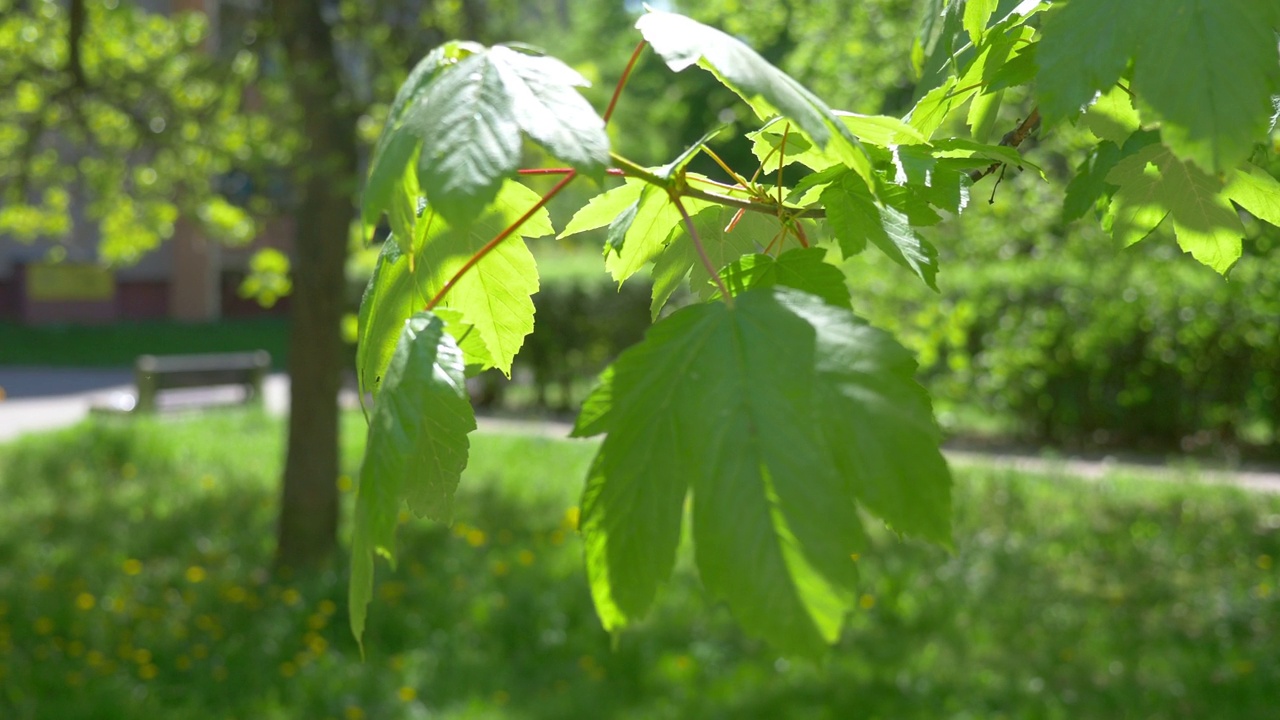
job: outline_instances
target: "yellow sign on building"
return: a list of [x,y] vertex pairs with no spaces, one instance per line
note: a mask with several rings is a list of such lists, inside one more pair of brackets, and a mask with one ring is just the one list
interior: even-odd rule
[[113,271],[98,265],[85,263],[40,263],[26,266],[26,294],[28,300],[37,302],[64,301],[110,301],[115,295],[115,280]]

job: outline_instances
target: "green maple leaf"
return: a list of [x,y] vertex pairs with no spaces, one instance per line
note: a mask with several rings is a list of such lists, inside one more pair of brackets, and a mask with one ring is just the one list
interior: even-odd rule
[[646,40],[674,72],[679,72],[695,64],[711,72],[720,82],[743,98],[762,120],[781,114],[790,119],[813,139],[819,148],[829,150],[843,163],[869,179],[871,171],[870,160],[856,139],[844,124],[839,122],[830,107],[805,87],[768,62],[752,49],[731,36],[678,14],[663,12],[649,12],[639,18],[636,25]]
[[826,261],[827,249],[813,247],[792,249],[776,257],[760,254],[747,255],[725,268],[721,275],[730,292],[735,296],[751,289],[780,286],[796,289],[819,297],[829,304],[846,308],[851,308],[851,294],[844,275],[838,268]]
[[[781,241],[782,224],[775,216],[752,212],[745,213],[733,224],[738,211],[732,207],[712,206],[703,209],[693,216],[694,225],[710,262],[718,271],[744,255],[761,252],[772,244]],[[688,277],[691,286],[701,299],[711,298],[715,292],[712,277],[701,261],[685,228],[681,224],[672,233],[667,244],[655,261],[653,272],[654,285],[652,292],[651,314],[655,319],[672,293]]]
[[1280,226],[1280,182],[1257,166],[1247,163],[1233,173],[1224,191],[1225,195],[1256,217],[1273,225]]
[[428,313],[419,313],[405,322],[384,379],[383,387],[370,421],[368,444],[361,470],[354,516],[351,577],[349,591],[351,628],[358,641],[362,636],[373,583],[375,553],[382,555],[394,564],[394,536],[400,509],[406,503],[418,514],[444,522],[450,521],[452,497],[467,460],[469,443],[466,435],[477,427],[465,387],[462,353],[444,329],[444,321]]
[[828,223],[845,256],[850,257],[862,251],[868,240],[895,262],[920,277],[928,286],[936,291],[937,253],[933,246],[918,236],[911,228],[907,217],[896,209],[879,204],[859,177],[846,173],[839,181],[831,184],[822,192],[822,201],[827,210]]
[[584,173],[600,176],[609,163],[609,145],[603,122],[576,89],[589,83],[578,73],[554,58],[529,54],[501,46],[486,49],[478,45],[453,43],[443,52],[431,54],[402,88],[388,123],[375,150],[362,214],[367,228],[393,203],[402,174],[416,172],[416,179],[434,209],[455,226],[462,226],[491,203],[504,182],[519,165],[524,135]]
[[1132,87],[1144,116],[1161,120],[1161,140],[1181,158],[1189,159],[1208,170],[1226,170],[1247,157],[1254,143],[1264,137],[1272,110],[1270,98],[1280,90],[1280,53],[1274,36],[1280,21],[1274,0],[1132,0],[1121,4],[1107,0],[1072,0],[1056,4],[1045,20],[1038,58],[1037,92],[1042,112],[1051,119],[1072,115],[1099,91],[1109,91],[1133,60]]
[[[516,237],[509,237],[494,248],[460,278],[444,297],[439,307],[458,310],[466,324],[473,326],[497,368],[509,375],[514,357],[533,328],[534,307],[531,298],[539,286],[535,259],[522,239],[550,235],[554,231],[544,207],[519,226]],[[417,263],[421,276],[420,285],[425,296],[434,297],[465,264],[503,230],[514,223],[540,199],[537,194],[515,181],[507,181],[493,202],[462,227],[454,227],[429,209],[422,219],[427,225]]]
[[[518,182],[508,181],[491,204],[463,228],[454,228],[429,208],[418,221],[414,231],[420,238],[413,260],[395,243],[385,243],[361,304],[357,336],[357,372],[362,391],[374,390],[387,365],[403,322],[416,310],[422,309],[463,265],[502,230],[513,224],[541,198]],[[541,237],[553,232],[546,209],[541,209],[517,228],[516,236],[507,239],[477,263],[445,296],[436,309],[449,323],[450,333],[457,333],[469,364],[500,369],[509,373],[512,359],[533,327],[534,306],[530,297],[539,288],[535,260],[521,238]]]
[[[693,493],[693,529],[698,567],[709,594],[726,602],[744,627],[791,653],[816,654],[837,638],[845,615],[854,605],[857,574],[851,556],[865,544],[856,508],[862,498],[901,530],[946,541],[950,478],[937,447],[938,435],[924,390],[913,382],[914,363],[890,337],[861,323],[849,310],[826,304],[821,298],[784,288],[747,290],[731,306],[719,302],[688,307],[655,324],[643,342],[622,354],[588,404],[590,417],[579,425],[579,432],[608,432],[594,462],[583,501],[582,529],[593,596],[604,627],[615,631],[642,616],[673,566],[685,495]],[[880,414],[890,405],[888,425],[880,425]]]
[[1244,229],[1219,180],[1207,174],[1191,163],[1180,159],[1162,144],[1153,144],[1118,162],[1106,177],[1106,181],[1119,187],[1113,198],[1109,218],[1110,230],[1125,244],[1136,242],[1147,235],[1167,217],[1171,220],[1179,245],[1199,261],[1225,274],[1240,256]]

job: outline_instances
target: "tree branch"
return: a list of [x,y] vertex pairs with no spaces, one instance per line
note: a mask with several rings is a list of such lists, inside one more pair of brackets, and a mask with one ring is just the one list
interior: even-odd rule
[[[1032,109],[1031,113],[1015,129],[1004,135],[998,145],[1018,148],[1025,139],[1041,125],[1041,117],[1037,108]],[[1000,168],[1004,163],[997,162],[984,169],[972,171],[969,175],[969,179],[975,183]]]

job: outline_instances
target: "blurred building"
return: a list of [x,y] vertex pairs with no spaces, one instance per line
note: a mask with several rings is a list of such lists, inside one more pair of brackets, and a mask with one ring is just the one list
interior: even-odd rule
[[[30,324],[59,323],[95,323],[163,318],[194,322],[287,311],[287,297],[269,309],[239,295],[239,287],[248,270],[249,258],[260,248],[271,247],[290,252],[293,224],[287,219],[268,223],[258,239],[246,247],[230,248],[202,237],[194,224],[180,219],[170,239],[134,265],[109,269],[98,262],[99,229],[72,206],[73,228],[69,237],[47,241],[23,242],[0,235],[0,321]],[[216,51],[220,32],[233,31],[246,15],[257,11],[258,0],[139,0],[138,5],[151,12],[203,11],[209,17],[211,32],[208,42],[210,51]]]

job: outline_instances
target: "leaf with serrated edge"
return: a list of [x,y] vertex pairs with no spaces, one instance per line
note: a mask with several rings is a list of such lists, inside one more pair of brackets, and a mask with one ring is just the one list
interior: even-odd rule
[[1180,157],[1190,159],[1208,171],[1225,171],[1247,158],[1255,142],[1263,140],[1271,112],[1270,97],[1280,91],[1280,57],[1276,37],[1277,23],[1267,21],[1276,0],[1183,0],[1175,10],[1162,1],[1143,0],[1148,12],[1134,31],[1160,40],[1140,43],[1134,65],[1134,84],[1145,117],[1149,109],[1162,119],[1161,140]]
[[861,503],[897,530],[946,545],[951,543],[950,471],[939,449],[940,436],[927,392],[914,379],[917,366],[910,353],[887,333],[857,321],[847,310],[819,302],[810,296],[791,295],[785,303],[820,330],[817,363],[819,381],[815,398],[818,425],[839,470]]
[[1226,196],[1259,219],[1276,226],[1280,226],[1280,182],[1260,168],[1250,163],[1246,163],[1231,175],[1224,192]]
[[504,180],[515,171],[521,157],[521,133],[586,174],[600,175],[609,162],[609,146],[603,123],[575,88],[588,83],[575,71],[554,58],[519,53],[501,46],[463,58],[443,71],[423,90],[422,97],[406,110],[404,122],[396,131],[414,134],[422,143],[417,165],[418,180],[433,207],[454,226],[463,226],[495,197]]
[[[498,369],[509,375],[512,360],[533,327],[534,306],[530,297],[539,287],[535,260],[521,237],[540,237],[553,233],[545,207],[521,224],[516,234],[498,245],[459,279],[444,297],[440,306],[460,311],[466,323],[474,326]],[[425,297],[434,297],[449,279],[485,245],[530,209],[541,197],[517,182],[507,181],[492,204],[463,228],[452,227],[429,208],[421,221],[429,226],[418,255],[419,285]]]
[[1119,161],[1106,176],[1106,182],[1117,186],[1104,221],[1104,227],[1119,241],[1126,246],[1134,244],[1149,235],[1167,216],[1168,208],[1163,204],[1159,169],[1153,163],[1154,159],[1164,151],[1158,143],[1141,149],[1136,153]]
[[1107,177],[1107,181],[1120,187],[1112,198],[1111,228],[1118,238],[1129,244],[1145,237],[1166,215],[1171,219],[1179,245],[1199,261],[1224,274],[1242,254],[1242,240],[1245,230],[1236,212],[1225,195],[1222,183],[1193,164],[1176,157],[1170,149],[1160,144],[1152,144],[1116,164]]
[[1036,92],[1042,114],[1051,122],[1073,115],[1099,91],[1106,90],[1122,76],[1134,45],[1134,32],[1148,33],[1147,21],[1139,22],[1142,0],[1119,2],[1112,0],[1073,0],[1066,3],[1055,3],[1043,19],[1043,38],[1038,44],[1037,59],[1039,66],[1036,82]]
[[638,179],[632,178],[626,180],[623,185],[613,188],[593,197],[586,205],[577,211],[558,236],[561,239],[586,231],[607,227],[616,217],[639,199],[640,195],[647,183]]
[[879,205],[859,177],[849,173],[823,191],[822,202],[827,209],[829,224],[847,258],[862,251],[868,239],[896,263],[916,274],[932,289],[936,290],[937,252],[931,245],[913,232],[906,216],[893,208]]
[[832,151],[840,161],[869,179],[871,171],[870,161],[856,139],[843,124],[838,122],[830,108],[805,87],[769,63],[753,50],[730,35],[680,15],[664,12],[649,12],[639,18],[635,26],[672,70],[678,72],[697,64],[712,72],[721,82],[741,96],[763,120],[779,113],[791,119],[814,139],[819,147]]
[[738,295],[750,289],[780,286],[792,288],[820,297],[829,304],[847,308],[851,308],[851,296],[844,273],[837,267],[826,261],[827,250],[823,248],[794,248],[775,257],[759,254],[745,256],[726,268],[721,275],[731,294]]
[[361,637],[372,592],[374,552],[381,554],[394,564],[394,536],[400,508],[406,501],[415,512],[446,523],[450,520],[452,497],[467,460],[469,443],[466,435],[477,427],[465,387],[462,355],[451,337],[445,334],[443,321],[428,313],[420,313],[407,320],[384,378],[385,393],[381,394],[370,420],[368,444],[357,491],[352,547],[352,573],[349,590],[351,628],[358,641]]
[[[840,480],[826,468],[821,447],[803,432],[811,389],[812,329],[785,313],[769,295],[747,293],[732,310],[720,303],[689,307],[656,324],[641,345],[627,351],[615,364],[611,383],[614,403],[608,432],[593,468],[583,503],[583,530],[593,594],[605,626],[612,631],[639,617],[651,603],[658,584],[669,576],[680,531],[681,508],[688,485],[694,485],[694,529],[698,562],[707,590],[728,602],[742,624],[790,651],[814,654],[835,637],[844,613],[851,605],[854,567],[848,556],[861,546],[849,538],[857,520],[852,498],[840,495]],[[822,569],[842,564],[843,573],[825,578],[806,557],[797,534],[814,535],[835,527],[834,538],[822,537],[815,552],[835,544],[840,560],[823,557]],[[833,495],[823,503],[804,503],[823,490]],[[789,353],[776,353],[774,342],[787,346]],[[796,516],[797,504],[804,505],[803,519]]]
[[517,52],[499,45],[490,50],[489,56],[514,103],[513,109],[517,122],[527,135],[551,154],[587,175],[601,178],[610,160],[610,148],[604,122],[576,88],[589,86],[589,82],[576,71],[554,57]]
[[[733,207],[711,206],[703,209],[693,216],[694,225],[712,266],[719,270],[743,255],[761,252],[776,240],[780,241],[781,222],[775,216],[761,213],[747,212],[729,229],[737,212]],[[712,296],[715,291],[711,276],[703,265],[682,223],[673,230],[666,246],[656,260],[653,273],[654,284],[651,314],[655,319],[671,294],[687,276],[698,297],[705,299]]]

